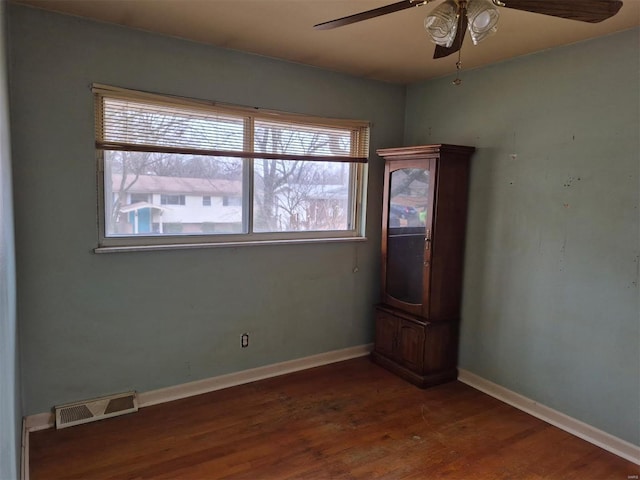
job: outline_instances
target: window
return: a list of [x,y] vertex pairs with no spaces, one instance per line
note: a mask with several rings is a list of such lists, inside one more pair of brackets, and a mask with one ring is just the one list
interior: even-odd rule
[[[134,247],[170,244],[204,244],[362,237],[362,202],[368,150],[369,125],[361,121],[326,119],[239,107],[219,106],[211,103],[130,91],[113,87],[93,86],[96,102],[96,144],[99,162],[101,230],[99,247]],[[133,198],[146,200],[133,203]]]
[[149,200],[149,194],[131,193],[130,196],[130,202],[131,204],[144,202],[148,202]]
[[174,195],[160,194],[160,201],[161,205],[185,205],[186,203],[185,195]]
[[222,200],[223,207],[224,206],[241,206],[242,204],[242,198],[240,197],[234,197],[224,196]]

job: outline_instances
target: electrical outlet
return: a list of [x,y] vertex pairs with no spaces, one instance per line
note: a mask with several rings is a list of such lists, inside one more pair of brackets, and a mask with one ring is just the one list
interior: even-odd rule
[[249,334],[247,333],[245,333],[241,335],[241,347],[244,348],[248,347],[249,345]]

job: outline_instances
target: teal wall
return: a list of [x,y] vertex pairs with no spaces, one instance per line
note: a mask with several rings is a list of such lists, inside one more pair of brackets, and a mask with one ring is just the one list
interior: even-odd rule
[[[307,67],[13,5],[9,7],[11,59],[10,66],[17,264],[23,393],[26,415],[47,411],[55,404],[130,389],[145,391],[372,341],[372,305],[378,300],[379,252],[382,164],[374,154],[369,165],[367,243],[272,246],[97,255],[91,253],[97,242],[92,82],[316,115],[372,120],[372,148],[431,143],[452,143],[476,146],[471,184],[460,366],[517,392],[638,445],[639,392],[638,245],[639,94],[638,29],[464,73],[462,87],[452,87],[450,77],[404,87],[369,81]],[[245,330],[251,334],[251,347],[240,350],[239,337]]]
[[11,175],[11,162],[8,94],[7,89],[6,46],[6,21],[5,2],[0,0],[0,479],[7,480],[18,478],[19,470],[21,423],[21,401],[18,365],[18,343],[16,313],[16,290]]
[[[378,294],[382,160],[373,156],[369,168],[368,241],[357,243],[266,246],[95,255],[92,250],[97,245],[93,101],[90,89],[91,82],[315,115],[373,121],[371,151],[402,143],[405,87],[364,80],[322,70],[14,5],[10,6],[12,109],[18,296],[26,415],[47,411],[55,404],[131,389],[145,391],[371,342],[373,338],[372,309]],[[250,332],[250,348],[240,349],[240,334]]]
[[640,348],[638,298],[640,124],[639,29],[537,54],[462,74],[464,84],[455,88],[448,77],[408,87],[404,137],[407,145],[442,142],[476,146],[470,190],[460,367],[635,444],[640,444]]

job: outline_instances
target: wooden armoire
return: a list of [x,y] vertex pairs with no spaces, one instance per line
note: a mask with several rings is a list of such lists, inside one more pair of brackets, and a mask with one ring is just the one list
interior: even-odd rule
[[422,388],[453,380],[457,377],[457,359],[461,301],[470,158],[475,149],[471,147],[439,144],[412,147],[381,149],[376,152],[385,160],[384,194],[382,236],[382,284],[381,303],[376,306],[375,346],[372,355],[373,361]]

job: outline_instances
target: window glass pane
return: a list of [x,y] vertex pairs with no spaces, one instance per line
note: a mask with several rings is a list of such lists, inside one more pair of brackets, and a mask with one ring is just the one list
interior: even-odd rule
[[429,177],[429,170],[416,168],[412,169],[398,169],[391,173],[389,199],[386,278],[387,292],[390,296],[407,303],[414,304],[420,304],[422,300],[424,243],[425,237],[425,223],[428,205]]
[[313,231],[350,230],[352,182],[352,167],[346,163],[272,160],[254,160],[254,232]]
[[[243,198],[243,161],[238,159],[187,155],[141,152],[104,151],[105,223],[106,236],[157,235],[194,235],[224,233],[242,233],[248,231],[243,224],[243,202],[224,203],[224,197]],[[203,197],[209,197],[210,205],[204,205]]]
[[392,172],[390,181],[389,204],[389,229],[403,228],[402,232],[393,233],[425,233],[425,222],[428,205],[429,169],[411,168],[397,170]]

